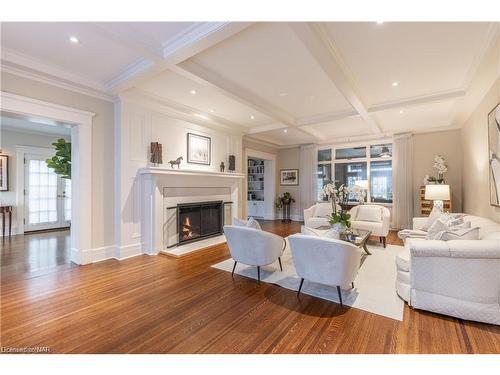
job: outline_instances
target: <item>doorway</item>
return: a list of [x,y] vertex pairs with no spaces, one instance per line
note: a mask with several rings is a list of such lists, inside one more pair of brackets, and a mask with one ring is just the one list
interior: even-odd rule
[[36,231],[54,229],[65,229],[70,227],[71,219],[71,180],[60,176],[52,169],[47,167],[46,159],[53,157],[53,152],[39,152],[35,154],[24,154],[24,186],[23,190],[24,200],[24,232]]
[[276,155],[251,149],[246,149],[245,154],[246,190],[245,188],[246,212],[246,217],[252,217],[260,219],[275,220],[276,175]]
[[[72,142],[71,159],[72,170],[71,205],[72,216],[69,251],[71,261],[77,264],[87,264],[93,262],[92,235],[92,121],[95,114],[90,112],[53,103],[5,92],[0,92],[0,113],[9,113],[34,119],[51,119],[56,125],[69,124]],[[24,234],[24,224],[21,220],[18,226]],[[15,202],[24,202],[24,198],[17,196]]]

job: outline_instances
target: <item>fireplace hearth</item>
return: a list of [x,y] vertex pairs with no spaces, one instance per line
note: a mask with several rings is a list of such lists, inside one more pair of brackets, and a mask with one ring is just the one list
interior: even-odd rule
[[185,203],[177,205],[178,235],[178,245],[196,241],[207,238],[223,234],[224,213],[222,200],[205,202]]

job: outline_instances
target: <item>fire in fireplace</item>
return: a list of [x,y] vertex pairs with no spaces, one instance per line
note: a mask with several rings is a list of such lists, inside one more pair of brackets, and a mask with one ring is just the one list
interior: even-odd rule
[[177,204],[178,214],[178,228],[179,244],[183,243],[192,242],[206,238],[216,236],[223,233],[223,201],[213,201],[211,202],[201,202],[181,204]]

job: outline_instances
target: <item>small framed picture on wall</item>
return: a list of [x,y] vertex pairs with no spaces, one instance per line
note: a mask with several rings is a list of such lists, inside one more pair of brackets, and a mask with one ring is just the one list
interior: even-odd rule
[[187,162],[189,163],[209,165],[211,164],[211,138],[209,137],[191,133],[187,133]]
[[297,169],[284,169],[280,170],[280,185],[285,186],[297,186],[299,183],[299,170]]
[[8,155],[0,155],[0,191],[8,191]]

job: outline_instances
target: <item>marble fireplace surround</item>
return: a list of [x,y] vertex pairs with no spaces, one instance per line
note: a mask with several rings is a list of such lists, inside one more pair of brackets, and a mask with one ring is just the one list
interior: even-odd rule
[[[244,175],[239,173],[225,173],[203,170],[170,169],[157,167],[147,167],[139,169],[138,174],[140,179],[141,209],[141,233],[143,253],[154,255],[162,251],[167,251],[167,245],[168,239],[163,236],[166,231],[167,219],[166,208],[175,204],[188,202],[231,199],[232,205],[232,216],[237,217],[241,203],[240,198]],[[200,248],[205,247],[200,240]]]

